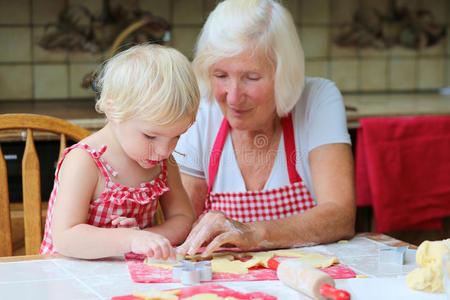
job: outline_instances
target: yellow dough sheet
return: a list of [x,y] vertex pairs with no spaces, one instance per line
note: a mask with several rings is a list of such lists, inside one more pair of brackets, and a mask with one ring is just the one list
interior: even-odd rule
[[[292,257],[296,260],[302,261],[316,268],[324,268],[340,262],[336,257],[329,257],[316,253],[308,252],[292,249],[281,249],[283,250],[278,250],[255,252],[233,252],[229,251],[219,252],[214,252],[211,257],[204,258],[199,254],[191,256],[186,256],[185,259],[191,261],[198,261],[211,259],[212,273],[220,273],[243,274],[248,273],[248,269],[257,266],[268,267],[268,260],[275,256]],[[163,262],[149,263],[146,258],[145,262],[148,266],[170,269],[177,264],[172,262]],[[249,260],[245,261],[238,260],[243,257],[251,257]]]

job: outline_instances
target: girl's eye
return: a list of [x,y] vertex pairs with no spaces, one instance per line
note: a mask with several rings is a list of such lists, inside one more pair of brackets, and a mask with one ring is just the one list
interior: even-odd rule
[[156,138],[155,136],[152,136],[145,134],[144,135],[147,139],[152,140]]

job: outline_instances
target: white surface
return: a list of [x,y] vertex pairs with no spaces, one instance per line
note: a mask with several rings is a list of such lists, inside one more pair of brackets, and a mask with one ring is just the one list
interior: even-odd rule
[[[128,295],[136,291],[148,291],[152,288],[163,289],[179,287],[183,285],[172,283],[158,284],[136,283],[131,280],[125,260],[120,257],[98,260],[82,260],[65,258],[4,263],[0,263],[0,299],[31,299],[35,300],[48,299],[62,299],[66,300],[79,299],[109,299],[114,296]],[[302,250],[322,253],[337,256],[342,262],[350,267],[358,274],[369,276],[369,278],[363,278],[344,280],[336,280],[337,287],[345,289],[352,294],[352,299],[375,299],[379,300],[416,299],[431,300],[446,299],[444,294],[432,294],[412,291],[407,288],[405,277],[410,271],[416,267],[414,260],[415,251],[409,250],[406,254],[405,265],[378,265],[378,249],[384,245],[360,236],[356,236],[349,243],[339,244],[333,244],[302,248]],[[218,284],[246,293],[259,291],[274,295],[283,300],[294,299],[311,299],[287,287],[278,281],[260,281],[258,282],[218,282]]]

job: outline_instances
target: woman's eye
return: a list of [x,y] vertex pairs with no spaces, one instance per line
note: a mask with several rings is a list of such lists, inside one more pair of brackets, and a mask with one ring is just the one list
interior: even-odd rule
[[256,81],[260,79],[262,77],[258,76],[248,76],[247,78],[250,80]]
[[214,77],[219,78],[225,78],[226,76],[226,75],[221,73],[218,73],[214,74]]
[[155,138],[155,136],[151,136],[151,135],[144,134],[144,135],[146,138],[151,140]]

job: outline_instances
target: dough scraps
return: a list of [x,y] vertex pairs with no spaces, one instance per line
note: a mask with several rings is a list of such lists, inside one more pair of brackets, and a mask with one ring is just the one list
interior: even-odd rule
[[179,298],[178,296],[181,292],[181,290],[161,291],[162,290],[151,289],[151,291],[149,292],[134,292],[133,295],[134,296],[142,298],[146,300],[178,300]]
[[[238,300],[237,298],[231,297],[226,297],[224,298],[219,296],[215,294],[209,293],[201,293],[203,294],[199,294],[186,298],[183,299],[188,300]],[[255,300],[257,300],[256,298]]]
[[[308,252],[292,249],[283,249],[281,250],[277,250],[257,252],[232,252],[228,251],[220,252],[214,252],[211,257],[204,258],[199,254],[191,256],[186,256],[186,260],[193,261],[198,261],[211,259],[212,272],[217,273],[246,274],[249,268],[261,266],[268,268],[268,260],[274,256],[289,257],[293,257],[297,260],[302,261],[316,268],[324,268],[340,262],[336,257],[329,257],[316,253]],[[145,262],[148,266],[170,269],[177,264],[172,262],[159,262],[149,263],[146,257]],[[247,257],[251,257],[249,260],[245,261],[238,260]]]
[[439,293],[444,292],[444,289],[442,277],[442,260],[443,254],[450,251],[450,239],[439,241],[425,241],[421,243],[416,253],[416,261],[421,268],[418,268],[409,273],[406,278],[408,287],[415,290],[421,290],[434,293]]

